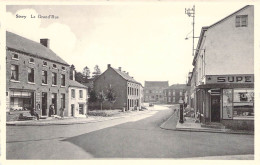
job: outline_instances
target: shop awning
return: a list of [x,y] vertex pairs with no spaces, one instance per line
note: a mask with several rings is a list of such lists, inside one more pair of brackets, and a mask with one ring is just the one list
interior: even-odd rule
[[254,88],[254,84],[249,84],[233,83],[226,83],[224,84],[208,84],[200,85],[196,88],[200,89],[204,89],[219,88]]

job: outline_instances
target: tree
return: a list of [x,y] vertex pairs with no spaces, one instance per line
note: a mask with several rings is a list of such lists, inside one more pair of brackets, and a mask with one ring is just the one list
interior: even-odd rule
[[94,78],[98,77],[101,73],[101,71],[98,65],[95,65],[94,70],[94,72],[92,72],[92,77]]
[[117,97],[116,96],[115,92],[111,86],[111,83],[108,87],[106,95],[107,100],[110,102],[110,111],[113,103],[114,104],[116,100]]
[[82,74],[85,78],[85,82],[86,81],[90,78],[90,70],[87,66],[83,68]]
[[96,94],[95,90],[91,90],[89,94],[89,96],[88,100],[90,103],[94,103],[98,100],[97,93]]
[[102,89],[101,93],[100,91],[98,95],[98,100],[100,103],[101,110],[102,110],[102,106],[105,101],[106,101],[106,97]]

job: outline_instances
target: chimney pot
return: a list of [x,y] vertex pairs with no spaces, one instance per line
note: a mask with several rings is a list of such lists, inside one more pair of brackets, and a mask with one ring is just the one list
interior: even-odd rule
[[111,64],[109,64],[108,63],[107,68],[110,68],[111,66]]
[[49,48],[50,40],[46,38],[44,39],[40,39],[40,43],[44,46],[48,48]]
[[118,71],[121,71],[121,67],[117,68],[120,70]]

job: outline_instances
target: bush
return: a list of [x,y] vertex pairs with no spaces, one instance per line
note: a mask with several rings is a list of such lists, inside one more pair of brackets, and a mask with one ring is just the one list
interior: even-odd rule
[[92,111],[88,111],[88,115],[91,116],[99,116],[108,117],[113,116],[119,114],[121,114],[119,113],[123,110],[94,110]]

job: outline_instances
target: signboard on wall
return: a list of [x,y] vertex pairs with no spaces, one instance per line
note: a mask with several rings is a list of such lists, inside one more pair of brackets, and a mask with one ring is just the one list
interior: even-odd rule
[[242,75],[206,75],[206,84],[216,84],[220,83],[218,84],[229,83],[243,83],[250,84],[254,83],[254,75],[252,74],[246,74]]

